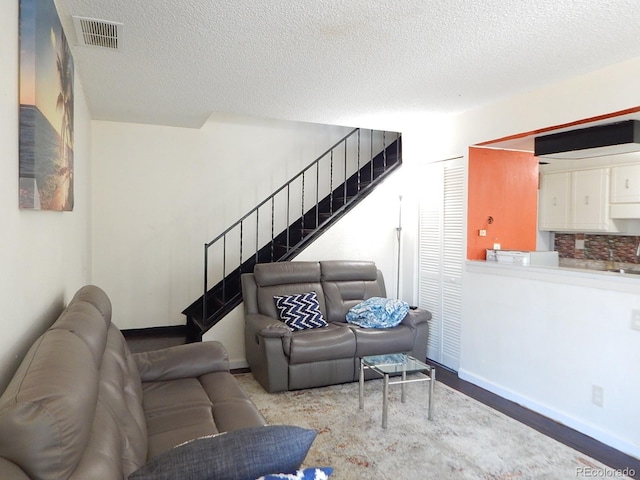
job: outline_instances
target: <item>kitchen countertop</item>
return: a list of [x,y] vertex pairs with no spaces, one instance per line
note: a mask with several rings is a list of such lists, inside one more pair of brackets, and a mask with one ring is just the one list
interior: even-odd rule
[[567,268],[582,269],[598,272],[605,272],[625,274],[640,275],[640,265],[638,264],[622,262],[612,262],[599,260],[579,259],[560,258],[559,263],[559,267]]
[[[465,260],[466,272],[506,276],[556,283],[567,284],[630,293],[640,293],[640,275],[606,271],[604,267],[600,270],[575,265],[554,267],[538,266],[526,266],[507,264],[481,260]],[[455,278],[449,280],[455,283]],[[595,263],[590,266],[596,267]],[[606,266],[606,262],[602,262]]]

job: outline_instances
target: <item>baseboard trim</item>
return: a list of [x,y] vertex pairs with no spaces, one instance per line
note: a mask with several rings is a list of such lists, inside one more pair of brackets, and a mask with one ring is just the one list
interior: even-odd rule
[[249,366],[246,360],[230,360],[229,362],[230,370],[235,371],[233,372],[238,371],[237,373],[242,373],[240,372],[247,370],[245,371],[250,372]]
[[590,437],[627,455],[640,459],[640,448],[636,445],[600,429],[592,425],[558,411],[546,405],[537,402],[529,398],[474,374],[464,369],[459,369],[458,374],[459,378],[515,403]]

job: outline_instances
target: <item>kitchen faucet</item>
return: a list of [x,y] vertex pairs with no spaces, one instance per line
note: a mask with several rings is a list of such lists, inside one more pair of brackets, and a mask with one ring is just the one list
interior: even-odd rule
[[615,267],[615,263],[614,259],[613,250],[614,249],[610,248],[608,250],[609,257],[608,255],[608,261],[607,268],[610,269],[614,269]]

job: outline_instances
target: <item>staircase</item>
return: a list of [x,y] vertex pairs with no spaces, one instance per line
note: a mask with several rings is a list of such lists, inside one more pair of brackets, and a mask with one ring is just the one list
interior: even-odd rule
[[203,295],[183,311],[187,318],[187,341],[200,341],[203,334],[242,302],[240,274],[253,271],[255,264],[291,260],[373,190],[382,180],[402,163],[401,137],[399,133],[359,129],[354,129],[317,159],[221,234],[204,246],[204,276]]

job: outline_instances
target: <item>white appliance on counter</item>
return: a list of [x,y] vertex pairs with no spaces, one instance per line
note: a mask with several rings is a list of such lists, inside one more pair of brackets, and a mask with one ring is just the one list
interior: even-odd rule
[[553,266],[558,267],[559,263],[558,251],[530,251],[506,250],[486,249],[486,260],[500,263],[527,266]]

